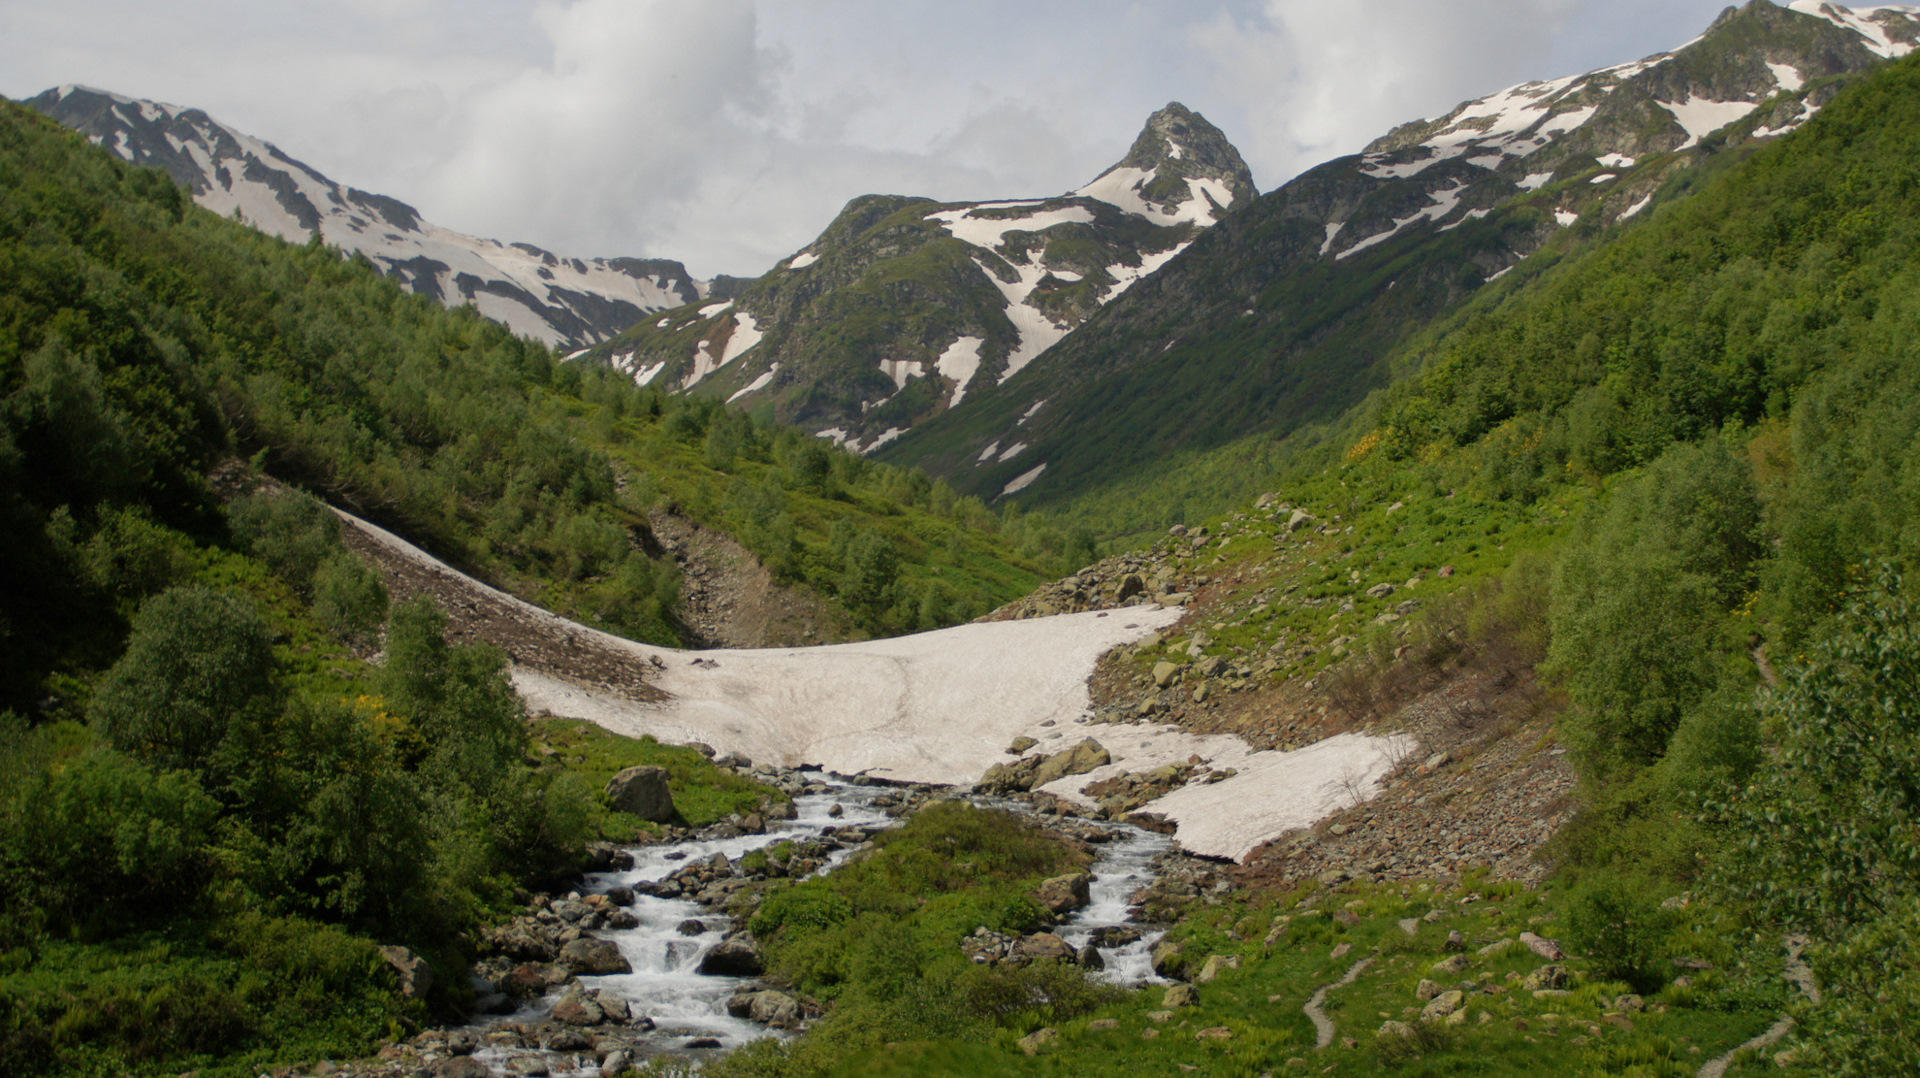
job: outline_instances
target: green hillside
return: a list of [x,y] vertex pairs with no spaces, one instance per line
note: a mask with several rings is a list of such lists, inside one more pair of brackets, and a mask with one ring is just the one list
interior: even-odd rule
[[304,487],[510,589],[637,639],[677,643],[677,567],[648,553],[648,510],[677,509],[714,528],[732,529],[784,577],[842,600],[850,622],[866,633],[930,627],[973,616],[1023,592],[1043,573],[1067,568],[1061,536],[1016,528],[1026,553],[994,534],[1001,521],[938,485],[724,413],[710,402],[669,400],[618,377],[569,365],[466,310],[448,313],[402,292],[369,268],[317,246],[296,248],[193,208],[164,176],[120,164],[34,114],[9,105],[0,120],[6,199],[0,203],[0,392],[7,402],[1,448],[0,700],[17,707],[40,699],[49,670],[100,668],[115,655],[115,602],[158,588],[116,553],[89,579],[71,556],[143,529],[222,543],[220,500],[207,474],[230,460]]

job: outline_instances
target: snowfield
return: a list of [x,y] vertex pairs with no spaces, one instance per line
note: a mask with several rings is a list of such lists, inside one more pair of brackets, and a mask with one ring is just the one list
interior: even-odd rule
[[1060,751],[1090,736],[1107,748],[1114,762],[1089,774],[1059,780],[1043,789],[1085,803],[1082,787],[1122,770],[1141,771],[1199,756],[1238,774],[1214,784],[1184,787],[1142,807],[1177,821],[1179,843],[1195,853],[1239,859],[1263,842],[1371,796],[1377,782],[1410,747],[1404,739],[1344,734],[1293,752],[1255,751],[1236,737],[1195,735],[1171,726],[1092,723],[1087,682],[1103,652],[1174,624],[1184,610],[1151,605],[1003,622],[975,623],[893,639],[806,648],[684,651],[635,643],[563,619],[461,575],[393,534],[342,513],[347,522],[395,552],[522,612],[526,624],[546,627],[559,637],[653,661],[660,674],[650,682],[672,698],[650,703],[521,668],[512,671],[513,684],[532,709],[590,721],[618,733],[680,743],[696,741],[761,762],[790,766],[806,764],[900,781],[969,785],[994,764],[1013,760],[1004,750],[1017,736],[1033,737],[1039,752]]

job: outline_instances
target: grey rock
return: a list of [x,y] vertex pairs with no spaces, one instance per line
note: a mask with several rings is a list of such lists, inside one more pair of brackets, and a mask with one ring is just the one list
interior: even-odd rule
[[668,781],[668,774],[664,768],[648,766],[637,766],[622,770],[611,779],[606,788],[609,805],[616,811],[628,813],[641,819],[656,822],[667,822],[677,815]]

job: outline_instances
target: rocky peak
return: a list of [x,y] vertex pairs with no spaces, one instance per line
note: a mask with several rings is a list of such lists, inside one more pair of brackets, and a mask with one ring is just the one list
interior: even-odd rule
[[1216,126],[1176,101],[1152,114],[1125,158],[1073,194],[1106,202],[1161,224],[1184,220],[1204,225],[1213,223],[1230,210],[1258,196],[1250,173],[1239,153]]

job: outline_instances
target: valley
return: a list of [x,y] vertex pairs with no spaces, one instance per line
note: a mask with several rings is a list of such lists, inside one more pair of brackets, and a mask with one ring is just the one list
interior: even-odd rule
[[1908,1074],[1920,1057],[1919,641],[1910,590],[1920,507],[1919,9],[1753,1],[1669,52],[1469,100],[1263,192],[1223,131],[1177,102],[1155,112],[1120,162],[1065,194],[962,202],[869,193],[760,278],[695,281],[676,262],[574,259],[445,232],[396,201],[343,186],[198,111],[67,86],[0,112],[0,1074],[440,1078],[1158,1073],[1663,1076]]

